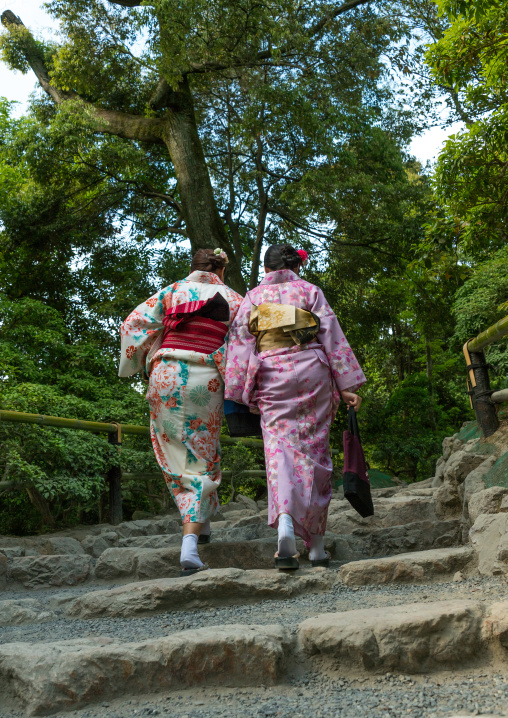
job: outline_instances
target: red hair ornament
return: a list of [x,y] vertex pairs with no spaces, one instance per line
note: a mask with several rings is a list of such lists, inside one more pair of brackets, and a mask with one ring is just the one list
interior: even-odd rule
[[299,255],[303,265],[304,264],[308,261],[308,254],[305,250],[299,249],[301,250],[297,250],[297,254]]

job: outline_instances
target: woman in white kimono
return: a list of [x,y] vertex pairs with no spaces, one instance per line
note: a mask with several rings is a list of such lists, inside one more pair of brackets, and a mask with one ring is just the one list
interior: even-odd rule
[[219,438],[223,415],[225,356],[225,340],[230,322],[234,319],[243,298],[223,283],[227,255],[220,250],[199,250],[193,258],[190,275],[159,292],[137,307],[121,325],[121,353],[119,376],[130,376],[139,371],[145,372],[149,379],[147,398],[150,407],[151,438],[156,458],[183,519],[183,537],[181,553],[182,575],[189,575],[206,567],[199,558],[197,544],[208,542],[210,533],[210,517],[219,509],[217,492],[221,479]]

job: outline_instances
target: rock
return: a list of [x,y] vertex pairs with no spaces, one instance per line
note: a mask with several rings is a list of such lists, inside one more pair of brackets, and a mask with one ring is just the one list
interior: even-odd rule
[[508,509],[502,507],[502,501],[508,497],[508,489],[498,486],[494,486],[472,494],[468,504],[469,517],[473,525],[480,514],[495,514]]
[[442,456],[437,459],[435,475],[432,480],[431,486],[434,488],[441,486],[443,482],[444,472],[444,468],[446,464],[446,460],[444,456]]
[[135,510],[132,515],[132,519],[133,521],[142,520],[150,520],[154,518],[154,515],[149,512],[144,511],[140,510]]
[[498,644],[503,650],[508,650],[508,601],[502,601],[494,604],[490,607],[484,621],[483,632],[484,638],[490,643]]
[[117,532],[123,537],[145,536],[156,532],[153,529],[152,522],[148,520],[135,520],[137,521],[121,522],[116,528]]
[[92,572],[92,558],[85,554],[80,555],[65,555],[27,556],[13,559],[9,571],[9,577],[13,580],[21,583],[28,588],[34,588],[51,585],[53,586],[74,585],[84,582],[89,578]]
[[352,562],[342,566],[338,578],[347,585],[359,585],[393,583],[406,583],[411,582],[418,583],[427,582],[441,578],[450,578],[456,571],[464,568],[474,560],[474,551],[469,547],[460,547],[456,548],[444,548],[373,559]]
[[445,482],[436,490],[434,495],[435,503],[435,512],[437,517],[441,519],[449,519],[461,515],[462,511],[462,500],[461,500],[457,483]]
[[368,551],[368,539],[363,537],[349,534],[345,534],[343,535],[335,535],[333,557],[340,561],[353,561],[361,559],[370,555]]
[[[485,455],[473,453],[465,448],[471,443],[469,441],[463,448],[451,455],[444,468],[444,482],[461,483],[466,478],[468,474],[485,461]],[[476,439],[473,444],[477,444]]]
[[81,639],[51,643],[13,643],[0,646],[0,677],[5,684],[9,680],[10,689],[22,704],[29,715],[45,715],[73,709],[115,698],[173,690],[179,691],[189,686],[253,686],[274,684],[283,672],[290,649],[290,641],[285,630],[278,626],[252,626],[242,624],[183,631],[161,638],[140,643],[117,643],[107,638]]
[[412,551],[422,551],[434,548],[441,548],[455,546],[460,543],[461,531],[461,522],[459,518],[442,521],[427,521],[415,522],[399,526],[377,529],[370,532],[358,529],[353,532],[354,536],[365,538],[365,550],[363,555],[371,557],[405,553]]
[[181,535],[182,531],[182,524],[180,518],[174,516],[164,516],[152,522],[152,534],[171,535],[178,533]]
[[205,571],[188,578],[162,579],[131,584],[108,590],[91,592],[76,599],[67,607],[68,615],[81,618],[129,616],[165,611],[175,611],[235,604],[248,604],[269,599],[281,600],[304,593],[320,592],[330,589],[335,575],[323,568],[292,573],[269,570],[243,570],[231,568]]
[[362,518],[355,510],[350,508],[337,514],[329,514],[327,522],[327,529],[336,534],[348,534],[359,528],[364,528],[372,530],[381,527],[381,520],[376,514],[370,517]]
[[8,600],[0,601],[0,626],[12,626],[45,621],[55,617],[53,613],[43,610],[38,601],[31,599],[18,599],[16,600]]
[[8,559],[25,556],[25,548],[21,546],[14,546],[12,547],[6,547],[0,548],[0,553],[7,557]]
[[225,516],[230,512],[241,511],[243,507],[242,505],[234,501],[227,502],[229,503],[224,504],[219,507],[219,511]]
[[229,541],[242,542],[260,539],[276,539],[277,535],[276,530],[269,526],[264,522],[259,522],[238,526],[239,522],[235,522],[234,526],[230,528],[217,531],[213,531],[212,541]]
[[8,561],[6,556],[0,553],[0,588],[4,588],[6,584],[7,576],[8,565]]
[[175,577],[179,575],[180,566],[179,561],[180,549],[159,549],[116,547],[105,550],[100,556],[95,567],[95,575],[97,579],[106,580],[117,580],[123,578],[134,578],[140,580],[162,577]]
[[73,538],[67,537],[49,537],[42,540],[39,545],[39,550],[42,555],[83,555],[86,553],[80,542]]
[[97,536],[94,535],[84,538],[81,542],[84,551],[95,558],[97,558],[106,550],[117,545],[119,541],[118,536],[115,532],[108,531]]
[[327,525],[328,530],[337,534],[346,534],[354,532],[358,529],[366,529],[374,531],[382,527],[388,527],[408,524],[421,521],[432,521],[436,519],[433,502],[433,493],[432,489],[423,488],[419,491],[425,492],[422,496],[416,495],[416,491],[414,490],[405,495],[401,492],[392,497],[386,498],[374,498],[375,515],[364,519],[346,502],[340,502],[342,504],[346,503],[349,508],[343,507],[337,507],[338,502],[332,499]]
[[[171,577],[179,575],[180,567],[180,546],[172,548],[157,549],[122,547],[108,549],[99,557],[95,569],[95,576],[102,580],[134,579],[139,580],[164,577]],[[199,546],[200,558],[212,568],[229,568],[256,569],[273,568],[274,562],[273,558],[277,547],[276,534],[273,531],[273,540],[265,539],[242,541],[218,541]],[[305,556],[303,542],[297,542],[298,550]],[[334,545],[332,541],[329,547],[333,550]]]
[[479,515],[469,532],[471,543],[478,557],[478,569],[480,574],[492,576],[499,575],[508,575],[508,513],[499,514],[483,514]]
[[239,504],[250,510],[254,511],[257,513],[259,509],[258,508],[256,501],[255,501],[249,497],[245,496],[241,494],[236,494],[235,502]]
[[176,533],[178,534],[145,536],[129,538],[123,538],[118,541],[118,545],[121,547],[156,548],[165,548],[169,547],[180,546],[182,539],[182,533]]
[[452,452],[452,448],[454,441],[456,437],[456,434],[452,436],[444,438],[442,444],[442,458],[444,464],[448,460]]
[[488,456],[481,464],[468,474],[464,482],[464,499],[466,506],[473,494],[479,491],[483,491],[486,487],[485,481],[483,480],[483,476],[490,470],[496,461],[496,456]]
[[392,498],[379,500],[376,504],[376,510],[382,521],[382,525],[385,527],[408,524],[415,522],[426,521],[432,521],[436,518],[432,499],[433,493],[432,489],[420,489],[420,491],[428,491],[428,495],[416,496],[414,489],[409,496],[399,494]]
[[454,575],[453,577],[453,581],[456,582],[460,582],[464,580],[465,579],[464,575],[461,571],[457,571]]
[[329,660],[340,673],[351,672],[358,668],[370,671],[400,671],[408,673],[423,673],[433,669],[450,667],[454,665],[463,666],[468,659],[474,659],[482,647],[482,608],[480,603],[455,600],[432,603],[418,603],[326,614],[306,620],[300,625],[298,633],[299,643],[306,653],[312,655],[319,654]]

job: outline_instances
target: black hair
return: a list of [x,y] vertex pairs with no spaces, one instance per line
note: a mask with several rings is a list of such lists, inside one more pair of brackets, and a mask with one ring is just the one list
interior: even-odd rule
[[302,263],[302,259],[295,248],[288,244],[282,245],[271,245],[266,251],[264,257],[264,266],[271,271],[286,269],[296,270]]
[[191,272],[195,271],[214,272],[226,266],[226,260],[219,255],[216,255],[212,249],[199,249],[193,257],[191,265]]

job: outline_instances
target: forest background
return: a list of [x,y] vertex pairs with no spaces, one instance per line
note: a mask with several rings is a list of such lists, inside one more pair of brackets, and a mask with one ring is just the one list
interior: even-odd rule
[[[368,377],[361,414],[362,437],[371,466],[410,482],[431,476],[443,439],[472,417],[466,392],[462,344],[508,311],[508,246],[506,241],[508,106],[507,89],[508,3],[502,0],[375,1],[217,0],[53,0],[45,5],[61,27],[52,42],[35,37],[12,11],[3,12],[0,48],[9,68],[34,73],[40,86],[23,117],[14,117],[11,103],[0,99],[0,406],[5,409],[93,420],[148,424],[148,414],[140,378],[118,379],[118,325],[134,307],[163,286],[187,275],[191,253],[200,247],[225,248],[230,258],[228,283],[241,292],[258,283],[263,250],[270,243],[289,242],[310,252],[303,276],[322,287]],[[1,424],[0,478],[31,486],[0,493],[0,533],[22,533],[104,518],[104,476],[118,455],[101,435],[24,425]],[[449,125],[460,119],[463,128],[448,139],[435,166],[424,167],[407,151],[412,138],[444,118]],[[124,444],[120,458],[125,471],[157,470],[148,441],[137,437]],[[225,447],[224,464],[238,480],[242,469],[262,467],[261,452]],[[124,492],[127,518],[136,509],[160,508],[161,483],[148,498],[128,484]],[[490,349],[489,361],[497,367],[495,387],[507,387],[508,358],[502,345]],[[332,444],[339,449],[345,413],[341,410],[332,431]],[[246,484],[241,487],[255,495],[262,488]]]

